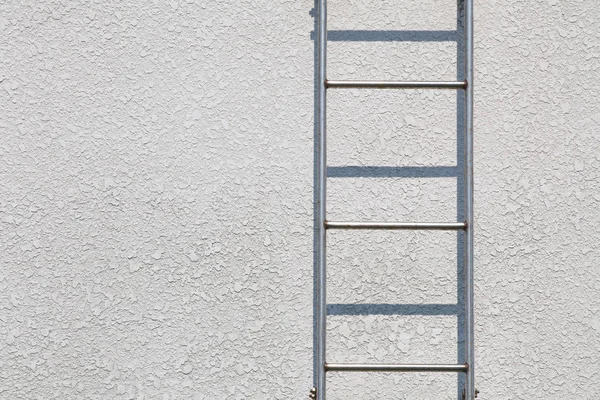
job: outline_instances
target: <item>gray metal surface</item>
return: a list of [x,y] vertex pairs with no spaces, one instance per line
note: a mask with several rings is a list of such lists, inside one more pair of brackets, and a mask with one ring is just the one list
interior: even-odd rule
[[466,364],[393,364],[382,364],[360,363],[326,363],[325,367],[326,371],[337,371],[360,372],[465,372],[468,368]]
[[387,230],[462,230],[466,229],[466,223],[462,222],[448,223],[436,223],[432,222],[416,223],[386,222],[364,222],[342,221],[344,222],[336,221],[326,221],[325,225],[327,229],[342,229]]
[[326,297],[326,229],[325,225],[326,217],[326,182],[327,178],[326,149],[326,59],[327,37],[327,19],[326,0],[318,0],[318,7],[318,105],[318,158],[317,179],[318,183],[317,214],[318,234],[316,242],[317,262],[317,279],[318,285],[317,290],[316,325],[317,345],[316,358],[316,395],[318,400],[325,400],[326,390],[326,372],[324,367],[326,360],[326,320],[327,316]]
[[474,248],[474,219],[473,204],[474,200],[473,159],[473,51],[474,31],[473,0],[465,0],[464,4],[465,10],[465,78],[468,83],[465,93],[465,164],[465,216],[467,224],[465,235],[465,256],[464,260],[465,278],[465,351],[466,362],[469,367],[466,376],[465,388],[466,400],[475,400],[474,365]]
[[461,81],[456,82],[452,81],[448,82],[436,82],[432,81],[428,82],[400,81],[357,81],[335,80],[326,80],[326,88],[361,88],[384,89],[464,89],[468,86],[466,81],[460,82]]

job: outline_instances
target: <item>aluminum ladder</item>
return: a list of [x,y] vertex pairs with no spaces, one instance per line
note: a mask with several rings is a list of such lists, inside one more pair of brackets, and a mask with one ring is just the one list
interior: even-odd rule
[[[463,0],[464,24],[464,45],[465,66],[464,80],[456,82],[366,81],[328,80],[326,73],[327,47],[327,0],[318,0],[317,8],[318,46],[318,95],[317,112],[318,150],[317,183],[317,224],[318,228],[316,244],[317,260],[316,307],[316,366],[315,387],[311,388],[310,398],[318,400],[326,400],[326,375],[327,371],[396,372],[451,372],[464,373],[466,377],[462,396],[464,400],[474,400],[476,396],[474,381],[474,337],[473,238],[474,221],[473,206],[473,0]],[[464,231],[465,316],[465,357],[464,364],[389,364],[345,363],[329,362],[326,357],[326,321],[327,313],[326,290],[326,232],[330,229],[412,230],[447,230]],[[439,223],[425,222],[372,222],[328,221],[326,217],[326,183],[327,178],[326,135],[326,95],[328,89],[342,89],[345,88],[396,89],[445,89],[464,90],[465,147],[464,152],[464,222],[443,222]]]

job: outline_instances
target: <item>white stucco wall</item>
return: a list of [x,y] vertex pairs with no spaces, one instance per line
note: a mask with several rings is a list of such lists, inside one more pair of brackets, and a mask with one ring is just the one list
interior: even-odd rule
[[[51,1],[7,0],[0,5],[0,399],[304,399],[313,383],[313,314],[314,45],[311,1]],[[594,0],[476,1],[475,171],[476,175],[476,377],[481,399],[597,399],[600,392],[599,165],[600,12]],[[456,234],[440,232],[335,232],[329,236],[329,303],[401,304],[410,314],[411,304],[438,304],[442,315],[396,315],[377,306],[366,307],[377,315],[330,315],[328,357],[331,361],[456,362],[460,354],[457,316],[451,312],[459,294]],[[456,93],[443,91],[349,91],[330,92],[329,166],[440,166],[440,177],[332,177],[329,181],[330,219],[453,221],[458,217],[457,140]],[[333,40],[330,44],[330,78],[399,79],[456,79],[457,44],[451,41],[421,42],[417,33],[410,41],[362,42]],[[456,30],[456,4],[452,1],[373,2],[330,0],[330,30]],[[457,399],[457,379],[455,374],[329,374],[329,399]]]

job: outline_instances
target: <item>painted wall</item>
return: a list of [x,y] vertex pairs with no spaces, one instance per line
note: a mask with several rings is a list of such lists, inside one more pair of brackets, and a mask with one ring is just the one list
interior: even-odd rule
[[[314,41],[311,1],[51,1],[9,0],[0,4],[0,133],[0,399],[304,399],[312,385],[313,351]],[[476,293],[477,385],[481,399],[597,399],[600,388],[599,170],[600,12],[594,0],[507,2],[476,1]],[[329,361],[456,362],[461,358],[459,239],[448,232],[336,232],[329,235]],[[329,217],[335,219],[422,221],[453,221],[461,216],[460,139],[455,91],[347,91],[329,93]],[[457,78],[456,5],[453,1],[330,0],[329,77],[334,78],[453,80]],[[460,385],[455,374],[329,374],[329,399],[457,399]]]

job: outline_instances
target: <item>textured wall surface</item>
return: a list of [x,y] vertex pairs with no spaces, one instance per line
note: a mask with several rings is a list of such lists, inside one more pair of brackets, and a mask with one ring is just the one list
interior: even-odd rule
[[[6,0],[0,6],[0,399],[305,399],[312,384],[313,352],[314,47],[312,1],[58,1]],[[476,1],[476,377],[481,399],[598,399],[600,391],[600,232],[600,154],[597,137],[600,127],[600,13],[595,0]],[[461,358],[460,242],[454,232],[336,232],[329,235],[329,361],[456,362]],[[329,218],[449,222],[461,217],[460,138],[456,93],[448,91],[346,91],[329,95]],[[330,0],[329,78],[454,80],[461,73],[455,1]],[[455,374],[331,374],[329,378],[329,399],[457,399],[460,384]],[[360,177],[361,166],[393,167]]]

